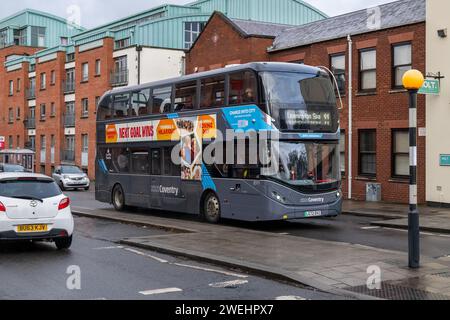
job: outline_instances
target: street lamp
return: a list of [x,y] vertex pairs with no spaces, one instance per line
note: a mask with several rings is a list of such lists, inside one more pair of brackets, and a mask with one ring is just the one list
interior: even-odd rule
[[409,93],[409,130],[410,152],[410,188],[409,205],[408,228],[409,250],[409,268],[420,268],[420,233],[418,204],[417,189],[417,95],[418,91],[423,85],[425,80],[423,74],[417,70],[408,70],[403,77],[403,84]]

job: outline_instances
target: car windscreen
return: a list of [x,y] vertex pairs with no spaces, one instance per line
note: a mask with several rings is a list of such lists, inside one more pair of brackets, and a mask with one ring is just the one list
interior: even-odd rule
[[64,174],[82,174],[83,172],[78,167],[74,167],[70,166],[68,167],[63,167],[61,168],[61,172]]
[[19,165],[15,165],[5,164],[3,167],[3,171],[6,172],[25,172],[25,168]]
[[45,199],[55,197],[61,195],[62,193],[60,189],[56,183],[50,180],[26,179],[28,180],[8,180],[0,181],[0,196],[5,197],[11,198],[26,199]]

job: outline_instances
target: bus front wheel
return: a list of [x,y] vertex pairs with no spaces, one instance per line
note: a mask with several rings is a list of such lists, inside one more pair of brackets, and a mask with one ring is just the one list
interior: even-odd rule
[[205,220],[209,223],[216,224],[220,221],[221,215],[221,213],[220,202],[216,194],[211,192],[204,198],[203,205],[203,216]]
[[125,196],[122,188],[120,185],[116,185],[113,190],[112,195],[112,202],[115,209],[115,210],[119,211],[123,211],[126,209],[125,202]]

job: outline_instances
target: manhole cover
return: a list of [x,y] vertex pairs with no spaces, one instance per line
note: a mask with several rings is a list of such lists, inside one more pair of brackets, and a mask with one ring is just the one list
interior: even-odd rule
[[443,295],[441,294],[437,294],[426,291],[403,286],[394,285],[387,283],[382,283],[381,290],[371,290],[366,286],[361,286],[346,288],[347,290],[361,294],[372,296],[383,299],[394,300],[450,300],[450,296]]

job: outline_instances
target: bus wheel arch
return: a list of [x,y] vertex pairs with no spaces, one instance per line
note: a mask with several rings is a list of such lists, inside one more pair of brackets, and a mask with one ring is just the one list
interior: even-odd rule
[[221,207],[220,200],[217,194],[214,190],[208,189],[203,194],[200,201],[200,214],[203,219],[209,223],[216,224],[220,222],[221,216]]
[[116,211],[123,211],[126,209],[125,198],[125,194],[122,187],[120,183],[117,183],[113,186],[111,194],[111,201]]

